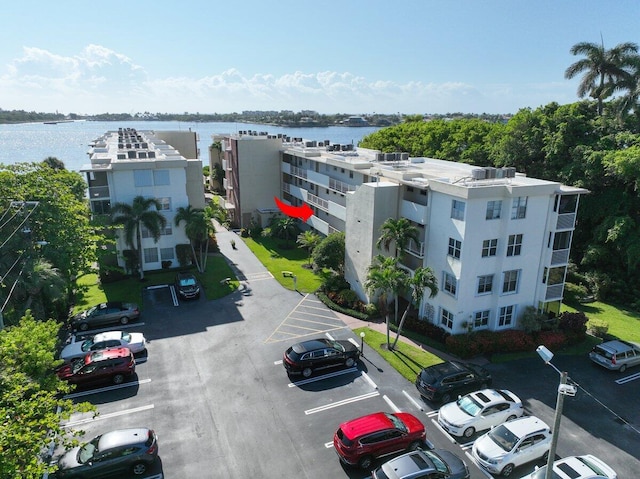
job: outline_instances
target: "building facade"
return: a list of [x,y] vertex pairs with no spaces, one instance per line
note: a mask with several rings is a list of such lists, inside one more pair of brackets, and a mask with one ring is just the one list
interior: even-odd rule
[[[147,230],[142,228],[141,261],[143,271],[160,269],[164,261],[170,261],[173,266],[177,266],[176,244],[190,244],[184,230],[184,222],[175,226],[175,215],[178,207],[204,208],[205,202],[201,161],[198,157],[197,133],[189,131],[140,131],[130,128],[122,128],[106,133],[92,142],[89,152],[90,164],[84,165],[80,171],[86,174],[91,211],[93,215],[110,215],[112,205],[119,203],[131,204],[136,195],[156,199],[162,204],[161,214],[168,220],[159,241],[155,242]],[[122,251],[130,249],[122,235],[118,233],[116,241],[118,266],[125,267],[125,261]]]
[[[273,207],[273,195],[292,205],[309,204],[314,213],[307,222],[308,226],[325,235],[339,231],[346,232],[345,278],[361,299],[370,300],[364,287],[368,268],[376,254],[390,254],[375,247],[386,219],[407,218],[419,230],[419,242],[411,241],[401,261],[401,266],[411,273],[418,267],[430,267],[438,279],[439,291],[435,298],[425,299],[419,307],[419,315],[455,334],[478,329],[500,330],[517,327],[518,316],[530,305],[540,312],[556,314],[560,311],[571,244],[580,197],[586,190],[524,176],[511,168],[486,168],[429,158],[411,158],[405,153],[386,153],[343,145],[263,134],[247,138],[243,135],[230,136],[231,161],[225,164],[227,177],[238,196],[231,196],[232,207],[243,206],[239,212],[244,226],[262,208]],[[257,183],[243,184],[242,169],[250,169],[264,194],[248,196],[246,203],[242,194],[248,184],[253,191]],[[248,143],[246,156],[241,153]],[[269,145],[263,151],[259,145]]]

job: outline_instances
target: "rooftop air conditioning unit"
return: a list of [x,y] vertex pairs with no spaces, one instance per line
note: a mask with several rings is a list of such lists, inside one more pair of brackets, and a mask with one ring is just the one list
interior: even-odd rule
[[486,171],[483,169],[478,168],[472,170],[472,179],[475,180],[480,180],[485,179],[486,175]]
[[385,161],[395,161],[395,153],[385,153]]
[[401,153],[401,160],[406,161],[410,160],[409,159],[409,153],[405,152]]
[[380,162],[384,161],[385,155],[384,153],[376,153],[376,161]]
[[514,167],[505,167],[504,170],[505,170],[505,174],[504,177],[507,178],[514,178],[516,174],[516,168]]
[[485,167],[486,177],[487,179],[491,179],[496,178],[496,168],[492,167]]

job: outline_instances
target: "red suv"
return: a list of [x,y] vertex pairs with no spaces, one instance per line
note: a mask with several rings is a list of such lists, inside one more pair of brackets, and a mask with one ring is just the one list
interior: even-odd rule
[[132,352],[126,347],[118,347],[89,353],[85,356],[67,364],[62,365],[57,371],[58,377],[72,384],[83,385],[105,382],[111,382],[115,384],[121,384],[125,378],[131,375],[135,372],[135,360]]
[[416,450],[425,443],[426,435],[425,427],[418,418],[409,413],[391,413],[380,412],[361,417],[341,424],[334,436],[334,447],[342,462],[351,465],[356,465],[364,469],[369,469],[376,458],[408,450]]

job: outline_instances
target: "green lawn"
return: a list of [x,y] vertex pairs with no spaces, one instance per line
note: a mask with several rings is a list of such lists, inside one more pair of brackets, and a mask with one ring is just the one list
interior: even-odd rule
[[[243,238],[246,244],[261,262],[273,275],[278,282],[284,287],[291,290],[294,289],[292,277],[284,277],[282,272],[287,271],[293,273],[296,277],[297,290],[304,293],[313,293],[320,287],[323,278],[315,273],[307,267],[309,260],[307,251],[300,248],[296,245],[294,240],[290,240],[287,244],[283,240],[267,237],[265,238],[261,237],[256,239],[248,238]],[[285,244],[287,248],[281,248]]]
[[563,304],[562,311],[582,311],[591,320],[599,320],[607,323],[609,327],[608,334],[615,337],[629,341],[640,342],[640,314],[636,312],[620,307],[600,302],[593,302],[579,305],[575,308]]
[[[109,283],[103,285],[99,283],[97,274],[89,274],[79,278],[78,282],[80,291],[74,308],[74,312],[80,311],[99,303],[107,301],[113,301],[136,302],[142,309],[142,290],[149,286],[173,283],[177,269],[146,272],[144,281],[140,281],[137,277]],[[207,260],[207,267],[204,274],[200,274],[193,268],[192,270],[202,285],[206,298],[210,300],[221,298],[238,288],[239,283],[228,264],[222,256],[210,255]],[[229,282],[223,281],[227,278],[232,278]]]
[[[417,375],[422,368],[443,362],[439,357],[424,350],[410,345],[399,340],[394,350],[388,350],[386,340],[386,335],[367,327],[359,328],[353,330],[354,334],[359,338],[361,331],[365,333],[364,340],[365,344],[364,353],[365,359],[367,354],[367,347],[372,348],[382,356],[388,363],[408,380],[413,383]],[[391,343],[392,345],[395,335],[391,334]],[[374,367],[384,367],[384,365],[373,364]]]

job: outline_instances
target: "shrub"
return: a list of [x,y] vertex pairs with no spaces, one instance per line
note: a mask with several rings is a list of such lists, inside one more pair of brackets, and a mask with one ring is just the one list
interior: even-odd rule
[[349,283],[345,280],[344,276],[336,274],[332,274],[325,279],[321,286],[321,290],[325,292],[337,292],[345,289],[349,289],[350,287]]
[[567,337],[564,332],[560,331],[543,331],[536,335],[536,342],[545,346],[549,349],[553,351],[559,349],[567,344]]
[[560,330],[565,333],[567,340],[567,344],[576,344],[582,341],[586,335],[586,326],[588,319],[586,315],[582,312],[567,312],[565,311],[559,315],[559,321],[558,325]]
[[519,320],[519,325],[525,332],[529,333],[541,330],[544,322],[547,318],[547,316],[538,312],[533,306],[527,306],[525,310]]
[[353,307],[359,300],[357,294],[353,291],[349,289],[342,289],[338,294],[339,304],[350,307]]
[[405,322],[405,328],[411,331],[431,338],[445,345],[446,338],[450,336],[449,332],[439,326],[432,323],[424,319],[408,317]]
[[566,283],[564,289],[564,300],[567,304],[571,304],[575,305],[579,303],[582,299],[588,296],[588,290],[586,286],[570,283]]
[[184,267],[188,266],[192,264],[192,253],[190,244],[176,244],[176,254],[180,267]]

